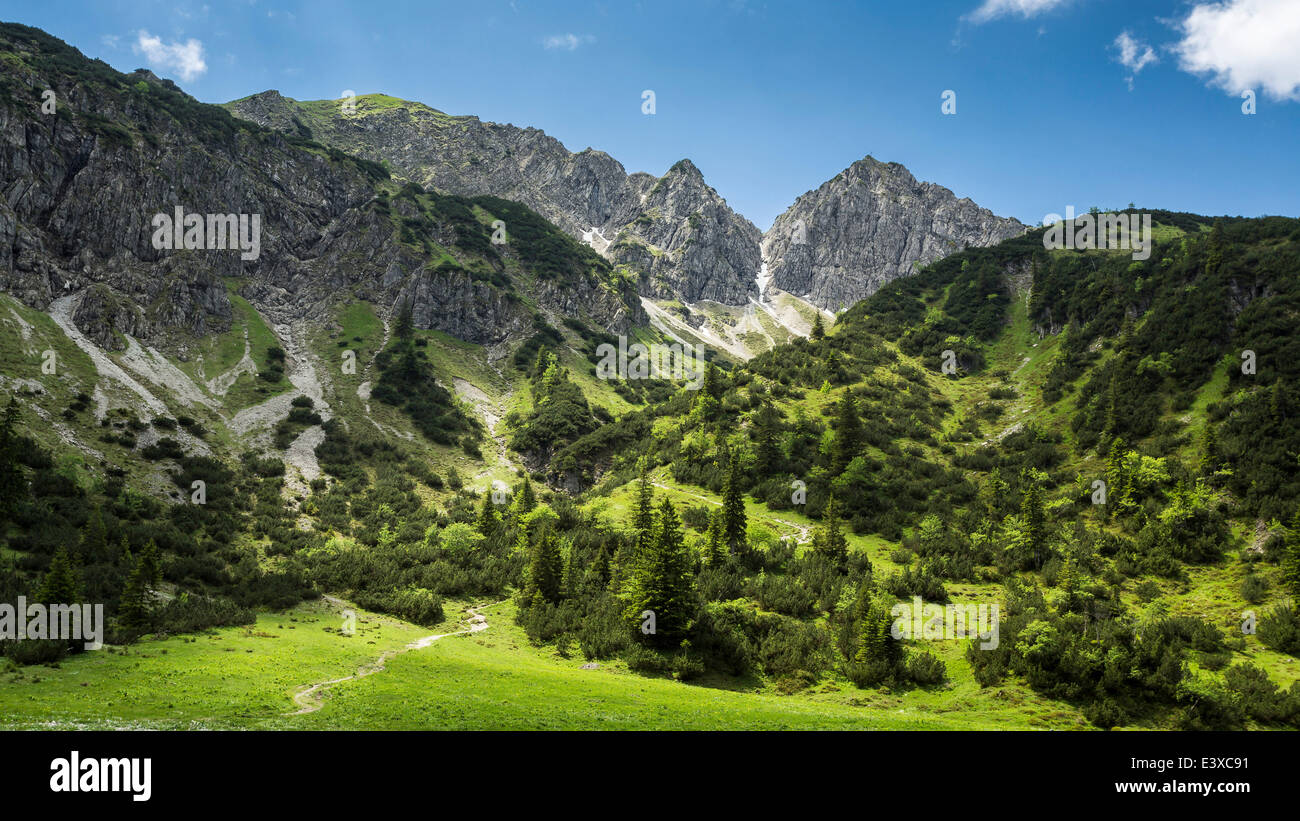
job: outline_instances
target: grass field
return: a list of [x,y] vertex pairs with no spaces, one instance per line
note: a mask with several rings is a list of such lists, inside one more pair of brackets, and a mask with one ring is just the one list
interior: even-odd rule
[[[632,674],[618,662],[584,670],[582,657],[562,658],[551,648],[531,646],[513,620],[513,603],[503,601],[481,609],[491,626],[478,634],[451,636],[391,658],[383,671],[328,687],[320,710],[297,715],[293,694],[308,685],[351,675],[386,651],[399,649],[418,637],[461,629],[462,607],[448,602],[446,624],[426,629],[358,610],[357,635],[342,636],[339,608],[320,600],[283,613],[260,615],[256,625],[146,641],[134,646],[79,654],[55,666],[34,666],[0,673],[0,727],[7,729],[254,729],[973,729],[1083,726],[1077,715],[1010,684],[982,693],[967,674],[953,687],[895,693],[860,691],[845,682],[827,680],[800,694],[783,696],[760,686],[704,686]],[[951,669],[964,666],[957,641],[944,655]]]

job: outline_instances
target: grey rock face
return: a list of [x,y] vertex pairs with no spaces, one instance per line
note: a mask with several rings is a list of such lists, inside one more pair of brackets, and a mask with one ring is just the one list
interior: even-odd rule
[[680,161],[661,178],[642,173],[630,174],[607,153],[588,148],[575,154],[540,130],[486,122],[471,116],[450,116],[416,102],[372,107],[361,97],[356,114],[347,116],[329,103],[298,103],[270,90],[226,105],[237,116],[280,131],[302,133],[304,126],[316,140],[374,161],[386,161],[399,176],[445,192],[470,196],[487,194],[524,203],[570,234],[589,243],[616,264],[625,265],[640,276],[642,293],[658,297],[743,304],[752,291],[759,264],[757,227],[730,209],[689,160]]
[[[46,311],[55,299],[75,294],[72,320],[87,337],[103,347],[122,348],[122,333],[164,346],[184,357],[193,339],[229,329],[232,314],[226,284],[237,277],[244,297],[289,319],[324,320],[340,298],[350,294],[373,302],[383,314],[410,297],[417,323],[473,342],[496,343],[531,327],[531,311],[523,301],[465,275],[428,273],[429,258],[399,239],[394,223],[371,207],[375,183],[353,163],[294,143],[287,135],[236,120],[184,96],[175,86],[143,70],[129,76],[103,71],[91,82],[64,81],[31,68],[45,58],[0,33],[0,48],[18,56],[0,64],[0,84],[9,91],[0,102],[0,288],[33,307]],[[260,215],[260,255],[245,261],[238,250],[155,250],[153,215],[172,214],[178,205],[188,214]],[[589,317],[613,332],[623,331],[642,318],[636,292],[590,279],[565,285],[549,284],[528,295],[541,309]],[[41,113],[41,93],[49,87],[57,94],[57,113]]]
[[881,163],[867,156],[815,190],[800,196],[763,237],[763,253],[775,286],[830,310],[845,308],[875,292],[886,283],[966,247],[992,245],[1022,233],[1028,228],[1017,220],[999,217],[941,186],[919,182],[898,163]]

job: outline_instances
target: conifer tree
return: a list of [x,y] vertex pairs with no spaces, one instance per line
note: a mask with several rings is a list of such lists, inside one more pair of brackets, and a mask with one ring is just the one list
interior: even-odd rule
[[1203,434],[1202,447],[1199,463],[1199,471],[1202,476],[1210,477],[1219,469],[1220,459],[1218,450],[1217,435],[1213,424],[1207,421]]
[[614,557],[610,583],[615,592],[621,591],[633,576],[636,569],[645,558],[652,546],[654,522],[654,491],[648,476],[648,465],[644,459],[639,462],[640,475],[638,480],[632,518],[633,533],[630,541],[622,542]]
[[516,517],[525,515],[533,510],[536,506],[536,498],[530,482],[529,478],[525,475],[522,485],[515,498],[514,505],[514,513]]
[[93,506],[82,530],[79,555],[83,561],[89,564],[95,564],[106,561],[110,558],[107,530],[101,510],[98,506]]
[[152,610],[150,588],[148,577],[148,571],[143,556],[136,560],[135,565],[129,575],[119,603],[117,615],[119,627],[131,635],[138,635],[149,632],[152,626]]
[[704,564],[709,567],[718,567],[725,563],[728,550],[725,535],[723,517],[721,510],[714,510],[709,517],[709,521],[705,536]]
[[755,468],[758,476],[768,476],[779,471],[785,458],[778,440],[781,414],[770,402],[765,402],[763,406],[753,417],[754,436],[757,442],[756,461]]
[[1122,507],[1128,495],[1128,470],[1126,465],[1127,453],[1126,444],[1122,438],[1116,438],[1111,443],[1106,462],[1107,500],[1108,500],[1107,511],[1116,511],[1123,512]]
[[140,558],[144,573],[145,582],[152,588],[156,588],[161,584],[162,576],[162,564],[158,549],[155,541],[150,538],[141,554]]
[[626,617],[635,625],[641,625],[644,611],[654,612],[656,632],[645,639],[656,644],[671,644],[685,637],[692,625],[694,609],[694,595],[690,556],[683,539],[678,518],[670,500],[665,499],[661,504],[656,519],[651,549],[644,563],[637,567],[628,585]]
[[730,550],[734,553],[742,553],[747,547],[747,521],[741,485],[741,468],[739,454],[733,451],[730,457],[729,468],[723,491],[723,503],[722,507],[724,538]]
[[1027,470],[1021,475],[1022,492],[1021,515],[1025,529],[1025,546],[1028,553],[1027,558],[1034,569],[1040,569],[1046,561],[1049,547],[1048,540],[1048,531],[1042,491],[1037,477],[1033,472]]
[[483,495],[476,526],[480,533],[486,538],[490,539],[499,532],[501,521],[492,498],[490,487]]
[[812,340],[822,340],[825,336],[820,309],[815,312],[812,328],[810,334]]
[[847,541],[842,531],[838,504],[833,493],[828,498],[823,514],[822,521],[813,538],[814,551],[841,567],[847,559],[848,551]]
[[410,300],[404,300],[399,309],[393,328],[393,333],[396,338],[404,342],[413,338],[414,334],[413,309]]
[[546,601],[554,603],[560,600],[563,582],[564,562],[558,535],[550,527],[534,542],[530,559],[528,586],[525,593],[530,599],[539,596]]
[[839,404],[835,423],[834,438],[832,453],[832,472],[837,475],[844,470],[860,450],[862,438],[862,430],[856,402],[850,390],[846,390]]
[[722,396],[724,389],[722,382],[721,375],[717,366],[713,361],[706,362],[705,376],[702,388],[704,394],[715,400],[719,400]]
[[899,639],[895,639],[892,633],[893,617],[883,603],[870,597],[865,605],[865,612],[858,626],[857,645],[853,660],[860,664],[878,664],[891,672],[901,659],[903,649]]
[[47,604],[56,603],[67,604],[80,603],[82,596],[83,586],[80,571],[70,556],[66,547],[60,547],[53,557],[35,597],[38,602]]

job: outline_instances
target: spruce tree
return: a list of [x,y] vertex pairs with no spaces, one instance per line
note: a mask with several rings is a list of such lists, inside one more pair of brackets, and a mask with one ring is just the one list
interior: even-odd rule
[[413,309],[410,300],[404,300],[399,309],[394,325],[393,333],[398,340],[405,341],[413,339],[414,334]]
[[83,587],[80,570],[75,564],[66,547],[60,547],[53,557],[36,595],[36,600],[41,603],[50,604],[55,603],[72,604],[81,602]]
[[709,521],[705,536],[704,564],[709,567],[719,567],[725,563],[728,550],[725,536],[723,516],[720,509],[712,512],[709,517]]
[[733,451],[730,457],[728,474],[724,486],[722,506],[724,537],[729,549],[734,553],[743,553],[747,545],[747,520],[741,485],[741,468],[739,454]]
[[813,545],[815,551],[838,566],[843,566],[847,559],[848,551],[847,541],[842,531],[838,504],[833,493],[828,498],[823,514],[822,523],[814,534]]
[[858,626],[857,645],[853,660],[860,664],[878,665],[880,672],[888,674],[893,672],[902,658],[903,648],[899,639],[895,639],[892,632],[893,618],[888,608],[880,601],[870,597],[866,605],[865,613]]
[[655,512],[653,487],[648,477],[648,469],[643,461],[638,482],[636,499],[634,504],[633,525],[639,546],[644,547],[648,546],[652,537]]
[[157,588],[161,583],[162,577],[162,564],[158,549],[155,541],[150,538],[141,554],[140,559],[145,576],[145,581],[151,589]]
[[501,524],[500,516],[492,499],[491,488],[484,492],[476,525],[478,530],[485,538],[490,539],[498,533]]
[[91,508],[90,514],[85,525],[82,530],[79,554],[83,561],[91,565],[108,561],[110,557],[109,544],[106,526],[100,508],[96,506]]
[[564,561],[558,536],[552,528],[547,528],[545,532],[534,542],[530,559],[528,585],[526,592],[530,598],[538,596],[547,601],[554,603],[560,601],[563,581]]
[[815,312],[812,328],[810,334],[812,340],[822,340],[825,336],[820,309]]
[[1021,475],[1022,493],[1021,513],[1025,530],[1024,535],[1028,554],[1025,558],[1034,569],[1041,569],[1046,560],[1049,547],[1048,540],[1048,531],[1042,491],[1037,476],[1032,472],[1027,470]]
[[862,430],[856,402],[850,390],[846,390],[839,404],[834,429],[834,441],[832,453],[832,472],[839,475],[860,452],[862,438]]
[[648,642],[668,646],[685,637],[692,625],[694,609],[694,595],[690,555],[683,539],[678,518],[671,501],[665,499],[660,505],[655,525],[652,546],[646,560],[636,571],[629,585],[626,614],[630,622],[639,627],[645,611],[652,611],[655,619],[655,633],[645,637]]
[[720,400],[724,391],[721,375],[717,366],[710,360],[706,365],[704,381],[702,387],[704,394],[715,400]]
[[1220,463],[1216,431],[1212,423],[1207,421],[1203,435],[1201,456],[1199,462],[1199,472],[1202,476],[1211,477],[1218,470]]
[[780,412],[770,402],[766,402],[752,418],[754,437],[757,443],[755,470],[758,476],[765,477],[780,471],[785,458],[779,441],[781,418]]
[[639,464],[640,471],[633,508],[632,526],[633,532],[630,540],[621,542],[613,560],[610,583],[613,591],[617,592],[622,591],[632,578],[636,569],[644,560],[652,546],[654,522],[654,494],[653,487],[648,477],[648,466],[644,459]]
[[1126,466],[1127,450],[1125,442],[1122,438],[1116,438],[1111,443],[1107,457],[1106,467],[1107,497],[1107,512],[1116,511],[1123,512],[1120,508],[1128,494],[1128,471]]
[[148,577],[149,571],[142,555],[136,562],[128,578],[120,600],[117,615],[119,627],[129,634],[136,636],[149,632],[152,628],[153,619],[150,588]]
[[536,498],[528,477],[525,476],[521,487],[516,495],[514,505],[516,518],[525,515],[533,510],[536,506]]

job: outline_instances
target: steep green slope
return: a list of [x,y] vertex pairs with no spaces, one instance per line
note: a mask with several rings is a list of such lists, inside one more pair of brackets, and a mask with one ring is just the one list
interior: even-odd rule
[[[700,603],[689,652],[668,654],[679,665],[765,670],[765,653],[791,654],[814,678],[834,670],[865,683],[926,681],[926,671],[911,668],[929,642],[887,643],[863,655],[854,631],[869,631],[898,600],[950,601],[959,585],[999,584],[974,591],[1004,607],[1000,649],[969,652],[972,674],[982,685],[1017,677],[1045,694],[1078,704],[1097,725],[1149,722],[1193,727],[1294,720],[1297,694],[1269,696],[1265,670],[1285,689],[1297,679],[1284,654],[1295,653],[1296,544],[1300,533],[1275,523],[1295,512],[1295,431],[1286,366],[1270,358],[1287,352],[1299,224],[1296,220],[1218,220],[1158,212],[1155,251],[1144,263],[1123,252],[1045,252],[1040,231],[992,248],[964,251],[888,286],[842,315],[829,336],[781,347],[713,380],[713,390],[686,392],[581,437],[560,453],[606,478],[591,493],[591,507],[634,475],[638,459],[675,495],[744,494],[751,524],[748,538],[730,543],[722,582],[710,508],[682,511],[695,530],[693,591]],[[738,665],[718,645],[719,619],[734,624],[738,614],[716,610],[735,597],[780,615],[766,627],[742,627],[757,655]],[[816,556],[833,557],[840,523],[887,540],[884,551],[848,541],[870,563],[818,569]],[[577,609],[583,633],[631,594],[611,573],[610,600],[564,598],[557,607]],[[779,545],[764,524],[792,508],[822,521],[813,534],[793,520],[775,529],[810,546]],[[542,612],[534,617],[537,636],[563,636],[565,619]],[[1240,352],[1268,351],[1269,367],[1242,375]],[[1254,428],[1270,437],[1248,453],[1240,431]],[[1207,424],[1230,432],[1198,443]],[[634,503],[628,524],[646,516]]]

